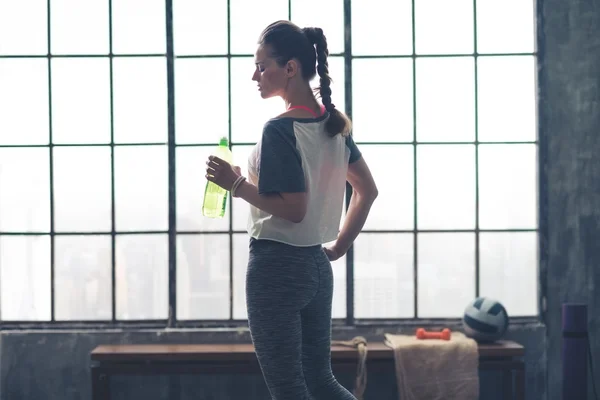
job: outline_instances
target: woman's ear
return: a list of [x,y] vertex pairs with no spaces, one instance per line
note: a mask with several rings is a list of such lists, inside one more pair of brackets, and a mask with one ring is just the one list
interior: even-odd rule
[[299,64],[298,63],[294,58],[286,63],[285,70],[286,75],[289,79],[290,78],[294,77],[298,72],[299,68]]

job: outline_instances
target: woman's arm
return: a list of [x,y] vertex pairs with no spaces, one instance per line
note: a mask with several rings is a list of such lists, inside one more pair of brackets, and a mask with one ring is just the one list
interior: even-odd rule
[[345,220],[336,242],[331,249],[333,258],[338,258],[344,255],[348,250],[362,229],[369,214],[372,205],[378,195],[378,190],[367,164],[362,157],[354,163],[349,164],[347,179],[353,189],[353,191]]
[[[298,223],[304,219],[307,209],[307,195],[305,191],[297,192],[283,193],[275,192],[267,194],[259,194],[258,188],[254,185],[244,180],[235,191],[235,196],[243,199],[254,206],[270,214],[287,220],[291,222]],[[215,156],[210,156],[207,162],[206,179],[215,183],[226,190],[231,191],[234,183],[240,176],[241,171],[239,167],[233,166],[227,162]]]
[[288,193],[259,194],[257,186],[245,181],[235,191],[236,197],[240,197],[252,205],[272,215],[282,218],[291,222],[298,223],[304,219],[307,209],[307,192]]
[[[254,206],[270,214],[287,220],[291,222],[298,223],[304,219],[307,209],[307,196],[306,192],[279,193],[275,192],[267,194],[259,194],[258,188],[254,185],[244,180],[235,191],[235,196],[243,199]],[[215,183],[226,190],[231,191],[234,183],[240,176],[241,171],[239,167],[233,166],[227,162],[215,156],[210,156],[207,162],[206,179]]]

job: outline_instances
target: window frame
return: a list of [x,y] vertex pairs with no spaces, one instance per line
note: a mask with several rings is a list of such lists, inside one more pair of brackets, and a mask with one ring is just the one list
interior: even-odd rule
[[[228,234],[230,241],[229,289],[233,294],[233,235],[246,232],[233,230],[233,215],[229,212],[229,230],[225,232],[203,232],[177,231],[176,220],[176,147],[197,146],[214,146],[210,144],[177,144],[175,121],[175,58],[226,58],[228,66],[229,118],[231,122],[231,59],[251,55],[231,54],[231,40],[228,34],[228,53],[221,55],[176,56],[174,52],[173,29],[173,0],[165,0],[166,14],[166,54],[113,54],[112,29],[112,1],[108,0],[109,16],[109,54],[101,56],[109,59],[111,79],[110,97],[111,139],[109,144],[52,144],[52,103],[51,60],[58,57],[87,57],[91,55],[55,55],[51,53],[51,23],[50,6],[52,0],[48,0],[48,55],[0,55],[0,59],[13,58],[47,58],[49,77],[49,111],[50,137],[48,145],[0,145],[0,148],[37,147],[49,148],[50,174],[50,232],[0,232],[0,236],[7,235],[50,235],[51,321],[0,321],[1,330],[82,328],[91,329],[122,328],[127,329],[152,328],[160,329],[173,328],[237,328],[247,326],[247,319],[233,319],[233,299],[230,303],[230,320],[177,320],[177,235],[201,234]],[[468,142],[421,142],[417,140],[416,107],[413,106],[413,140],[409,142],[357,142],[359,146],[382,145],[408,145],[413,147],[414,163],[414,225],[412,230],[363,230],[364,233],[408,233],[413,235],[414,318],[356,319],[354,309],[354,247],[349,248],[346,258],[346,317],[333,320],[333,327],[385,326],[427,326],[433,324],[457,324],[461,318],[420,318],[418,312],[418,234],[425,232],[466,232],[475,234],[475,295],[479,297],[480,275],[480,259],[479,234],[483,232],[536,232],[538,247],[537,267],[538,281],[538,311],[536,315],[521,317],[511,317],[511,322],[522,323],[538,322],[542,317],[545,307],[545,267],[546,207],[547,201],[544,189],[547,179],[544,166],[546,155],[540,140],[540,126],[536,126],[538,138],[534,141],[484,142],[478,140],[478,127],[475,123],[475,139]],[[148,145],[162,145],[166,143],[114,143],[113,81],[113,60],[119,57],[158,57],[164,57],[167,65],[168,161],[168,231],[128,232],[116,232],[115,227],[115,174],[114,151],[117,146]],[[112,228],[110,232],[54,232],[53,148],[63,146],[111,146],[111,184]],[[429,230],[417,229],[417,152],[419,144],[435,145],[446,144],[464,144],[475,145],[475,213],[475,229],[451,230]],[[537,229],[479,229],[479,144],[534,144],[537,150],[538,184],[537,191]],[[54,253],[56,236],[71,235],[91,235],[95,234],[110,235],[112,247],[111,290],[112,319],[99,321],[77,320],[55,321],[55,287],[54,276],[55,266]],[[115,244],[117,236],[123,234],[146,234],[159,233],[168,235],[168,289],[169,311],[167,319],[149,320],[116,320],[116,263]],[[477,0],[473,0],[474,10],[474,53],[464,54],[423,55],[416,53],[415,34],[415,0],[412,0],[412,54],[387,56],[375,55],[352,55],[352,35],[351,0],[343,0],[344,14],[344,52],[329,55],[343,57],[345,76],[345,112],[352,119],[352,68],[354,59],[411,58],[413,67],[413,105],[416,104],[416,60],[423,57],[469,57],[474,59],[475,93],[475,122],[478,117],[478,102],[477,61],[480,56],[533,56],[536,67],[540,62],[537,49],[530,53],[487,53],[480,55],[477,51]],[[231,146],[249,145],[254,143],[232,142],[232,128],[229,122],[228,135]],[[227,0],[227,30],[231,31],[230,23],[231,14],[229,0]],[[347,182],[346,208],[351,200],[352,188]],[[292,20],[292,0],[288,0],[288,18]]]

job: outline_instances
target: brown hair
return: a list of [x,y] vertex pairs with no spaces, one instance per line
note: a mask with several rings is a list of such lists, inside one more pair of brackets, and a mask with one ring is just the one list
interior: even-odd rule
[[344,113],[335,108],[331,98],[331,84],[332,80],[329,74],[327,58],[329,54],[326,38],[322,29],[313,27],[301,28],[289,21],[282,20],[270,24],[261,34],[258,45],[269,46],[271,55],[280,66],[284,66],[290,59],[297,59],[301,66],[303,78],[308,81],[312,80],[318,72],[320,79],[320,86],[316,89],[325,108],[330,114],[325,127],[330,136],[341,134],[345,136],[350,134],[351,126],[351,121]]

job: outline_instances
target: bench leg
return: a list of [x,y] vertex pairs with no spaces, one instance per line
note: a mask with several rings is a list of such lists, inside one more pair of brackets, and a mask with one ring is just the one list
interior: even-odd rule
[[110,388],[109,375],[104,371],[97,367],[91,367],[92,385],[92,400],[110,400]]
[[516,399],[519,400],[525,400],[526,393],[525,386],[525,373],[524,364],[523,367],[516,370],[515,383],[515,391]]
[[513,380],[513,375],[511,370],[503,370],[502,372],[503,386],[502,384],[503,395],[503,399],[506,400],[513,400],[513,387],[514,389]]

